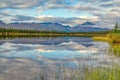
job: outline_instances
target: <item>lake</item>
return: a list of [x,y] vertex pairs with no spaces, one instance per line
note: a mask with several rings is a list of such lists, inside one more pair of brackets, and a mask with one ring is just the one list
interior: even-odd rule
[[[99,67],[103,67],[105,68],[110,67],[117,64],[120,64],[120,58],[112,54],[110,54],[110,44],[106,42],[95,41],[90,37],[57,37],[51,38],[53,37],[48,37],[44,38],[40,37],[38,38],[5,38],[0,40],[0,80],[57,80],[64,80],[63,78],[62,71],[64,69],[71,69],[72,71],[77,69],[81,67],[81,70],[86,67],[86,66],[90,68]],[[70,80],[69,78],[70,74],[67,75],[68,78],[66,79],[65,80]],[[54,75],[56,74],[60,75],[58,76]],[[42,77],[44,76],[45,78]],[[78,79],[73,79],[76,80]]]

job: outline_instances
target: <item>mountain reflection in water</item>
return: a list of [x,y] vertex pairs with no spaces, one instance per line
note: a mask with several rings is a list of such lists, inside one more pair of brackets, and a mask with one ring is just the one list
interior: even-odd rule
[[96,42],[91,39],[93,38],[87,37],[60,37],[56,38],[20,38],[10,39],[0,40],[0,77],[12,71],[14,72],[16,70],[21,72],[21,76],[23,76],[21,71],[26,71],[26,73],[25,75],[29,74],[29,72],[33,72],[31,74],[40,70],[45,70],[52,71],[57,66],[67,66],[76,67],[81,65],[94,66],[98,66],[100,65],[106,67],[110,65],[112,65],[112,63],[118,63],[119,60],[120,59],[113,56],[111,56],[108,54],[109,50],[109,44],[104,42]]

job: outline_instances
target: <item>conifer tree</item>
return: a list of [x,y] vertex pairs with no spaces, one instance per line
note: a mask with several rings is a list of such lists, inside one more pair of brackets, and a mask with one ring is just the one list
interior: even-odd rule
[[116,23],[114,28],[114,32],[117,32],[119,28],[118,23]]

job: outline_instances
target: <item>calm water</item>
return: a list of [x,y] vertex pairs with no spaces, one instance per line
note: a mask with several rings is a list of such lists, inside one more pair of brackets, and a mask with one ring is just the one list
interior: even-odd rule
[[[0,40],[0,80],[37,80],[37,78],[35,76],[36,74],[45,72],[50,73],[54,72],[57,67],[67,67],[76,68],[79,66],[86,66],[93,67],[100,66],[107,67],[109,66],[117,63],[118,64],[120,63],[120,59],[114,56],[109,54],[109,49],[110,45],[108,43],[102,42],[96,42],[91,39],[93,38],[85,37],[65,37],[59,38],[60,37],[56,38],[20,38],[8,39],[10,38]],[[50,79],[51,78],[47,79],[50,80]]]

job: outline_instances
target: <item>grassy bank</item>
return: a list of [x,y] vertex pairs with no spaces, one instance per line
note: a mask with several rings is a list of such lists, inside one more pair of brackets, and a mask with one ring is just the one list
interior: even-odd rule
[[111,42],[111,39],[107,37],[93,37],[94,40],[99,41],[104,41]]
[[106,37],[108,37],[111,41],[113,43],[120,43],[120,33],[109,33],[109,35],[108,33]]
[[114,55],[118,57],[120,57],[120,33],[110,33],[108,34],[104,37],[93,37],[94,40],[98,41],[102,41],[109,42],[109,43],[111,47],[110,48],[110,52],[109,53]]
[[102,36],[97,37],[93,37],[94,40],[102,41],[106,41],[112,43],[120,43],[120,25],[117,23],[116,23],[113,30],[112,30],[107,34],[105,35],[107,36],[101,37]]
[[99,36],[101,37],[93,37],[94,40],[101,41],[106,41],[112,43],[120,43],[120,33],[111,33],[107,34],[107,35],[103,37]]

